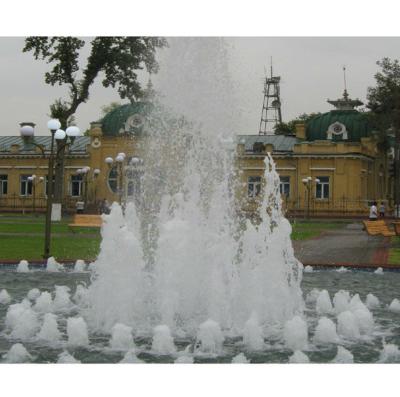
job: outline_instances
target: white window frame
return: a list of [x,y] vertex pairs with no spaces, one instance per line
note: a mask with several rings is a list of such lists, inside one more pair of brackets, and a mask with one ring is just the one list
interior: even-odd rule
[[[330,177],[328,176],[318,176],[315,178],[319,180],[319,181],[316,185],[315,194],[315,198],[318,200],[329,200],[330,192]],[[320,198],[318,195],[318,189],[319,185],[321,187],[320,190]]]
[[8,194],[8,174],[0,174],[0,196],[4,196]]
[[248,176],[247,183],[247,193],[249,198],[254,198],[260,195],[261,189],[261,177],[256,175],[251,175],[253,176]]
[[28,197],[32,196],[33,188],[33,184],[32,180],[28,180],[28,178],[32,175],[20,175],[20,196],[23,197]]
[[[81,175],[71,175],[70,178],[70,193],[71,197],[81,197],[82,195],[82,189],[83,179]],[[75,195],[73,191],[74,190],[73,187],[74,184],[78,184],[78,195]]]
[[[282,196],[289,197],[290,195],[290,176],[281,176],[280,179],[280,186],[279,184],[280,193]],[[286,195],[285,190],[287,187],[287,193]],[[283,180],[284,179],[286,180]]]

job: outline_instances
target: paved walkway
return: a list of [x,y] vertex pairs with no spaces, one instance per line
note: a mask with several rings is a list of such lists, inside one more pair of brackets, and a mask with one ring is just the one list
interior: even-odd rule
[[388,250],[390,246],[390,240],[381,236],[368,236],[366,232],[362,229],[361,223],[352,223],[341,229],[331,230],[324,232],[318,237],[310,240],[298,241],[293,242],[296,257],[305,265],[344,266],[373,266],[391,267],[388,263]]

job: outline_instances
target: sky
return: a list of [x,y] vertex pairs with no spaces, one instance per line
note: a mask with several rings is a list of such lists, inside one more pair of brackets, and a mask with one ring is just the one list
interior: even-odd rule
[[[265,71],[269,69],[271,55],[273,59],[274,74],[281,76],[281,95],[283,120],[287,121],[303,113],[330,111],[332,107],[325,101],[329,98],[334,100],[342,95],[344,86],[342,67],[346,66],[348,92],[352,98],[358,98],[365,102],[368,86],[374,85],[374,74],[379,70],[376,61],[385,57],[400,58],[400,38],[387,38],[362,37],[358,38],[334,37],[236,37],[226,38],[230,75],[235,91],[235,96],[241,111],[240,117],[235,121],[235,134],[257,134],[260,120],[263,97],[263,78]],[[0,135],[19,135],[19,122],[28,121],[37,123],[36,134],[41,135],[49,134],[46,128],[50,104],[57,98],[66,98],[67,89],[63,87],[46,85],[44,81],[44,73],[50,68],[45,62],[35,60],[31,53],[23,53],[24,37],[0,37],[0,107],[2,114],[0,121]],[[76,123],[82,130],[86,130],[91,122],[99,119],[101,115],[101,107],[120,100],[115,89],[102,87],[99,78],[91,88],[88,102],[80,106],[76,115]],[[162,61],[170,49],[163,49],[158,56],[162,66]],[[88,45],[82,52],[81,62],[84,63],[89,51]]]

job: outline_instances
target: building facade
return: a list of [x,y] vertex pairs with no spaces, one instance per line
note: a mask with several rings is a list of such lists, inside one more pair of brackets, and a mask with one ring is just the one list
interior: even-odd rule
[[[275,161],[281,181],[280,187],[285,209],[289,214],[301,216],[365,216],[372,201],[384,202],[389,211],[392,197],[392,182],[388,176],[390,157],[378,150],[377,142],[365,115],[355,109],[362,103],[357,100],[351,100],[345,90],[343,97],[335,101],[328,101],[335,107],[332,111],[316,116],[306,124],[296,124],[296,136],[272,135],[238,135],[236,161],[238,172],[238,185],[239,211],[250,216],[256,214],[262,189],[265,155],[270,152]],[[99,212],[99,203],[105,199],[109,202],[124,200],[140,194],[140,161],[132,162],[143,158],[143,127],[152,108],[149,103],[139,102],[121,106],[111,111],[99,121],[93,122],[86,136],[76,138],[73,144],[67,148],[64,161],[64,189],[63,208],[68,211],[75,212],[77,201],[84,201],[86,212]],[[2,136],[0,140],[0,211],[44,211],[46,206],[47,178],[51,136],[37,136],[27,139],[17,136]],[[121,151],[125,153],[124,172],[121,180],[121,164],[106,162],[107,158],[115,159]],[[159,157],[161,152],[169,153],[168,149],[157,152]],[[89,172],[79,172],[84,168]]]
[[[100,121],[92,123],[91,127],[86,136],[77,137],[72,145],[66,148],[64,160],[64,170],[63,187],[64,195],[62,203],[65,211],[75,211],[77,201],[85,201],[86,211],[96,213],[99,209],[99,204],[104,198],[111,202],[121,200],[122,196],[131,196],[137,193],[138,187],[138,164],[130,171],[126,172],[126,181],[122,184],[118,170],[118,164],[115,160],[112,164],[106,163],[105,158],[115,159],[120,152],[127,154],[124,166],[129,164],[134,157],[140,158],[140,141],[144,120],[150,105],[146,103],[134,103],[120,106],[109,113]],[[47,178],[51,136],[34,136],[28,139],[17,136],[0,136],[0,211],[44,212],[46,206]],[[82,168],[88,172],[82,173]]]
[[378,150],[377,141],[366,116],[354,108],[362,104],[359,100],[351,100],[345,90],[343,97],[337,100],[328,102],[335,107],[332,111],[314,117],[306,124],[296,124],[296,136],[270,135],[242,135],[238,137],[237,160],[240,182],[239,200],[241,210],[250,215],[257,211],[264,169],[264,158],[269,151],[276,163],[281,182],[280,187],[285,210],[290,214],[304,216],[311,215],[318,216],[367,216],[370,204],[374,201],[385,203],[387,209],[390,210],[392,194],[391,183],[388,176],[389,157]]

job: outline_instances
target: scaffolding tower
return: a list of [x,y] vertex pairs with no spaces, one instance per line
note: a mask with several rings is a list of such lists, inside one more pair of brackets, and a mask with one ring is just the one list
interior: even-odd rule
[[281,106],[280,93],[280,76],[273,76],[272,61],[271,59],[270,77],[266,76],[264,82],[264,98],[259,131],[259,135],[270,135],[274,134],[274,127],[278,124],[282,122]]

